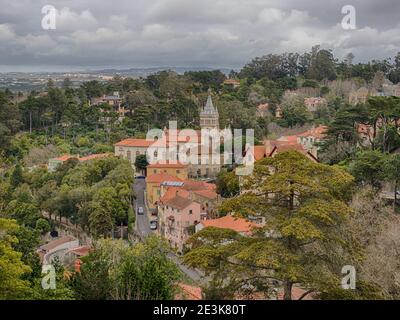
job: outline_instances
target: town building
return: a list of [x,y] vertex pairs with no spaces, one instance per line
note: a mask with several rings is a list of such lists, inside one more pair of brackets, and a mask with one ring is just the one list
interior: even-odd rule
[[76,159],[80,161],[78,162],[84,162],[92,160],[97,159],[108,157],[114,155],[111,153],[104,153],[100,154],[94,154],[82,157],[78,155],[65,155],[58,157],[49,159],[48,165],[47,167],[50,172],[54,172],[57,168],[59,166],[65,162],[71,159]]
[[240,81],[236,79],[228,79],[224,80],[223,84],[227,86],[230,86],[235,89],[239,87],[240,85]]
[[122,99],[120,96],[119,92],[115,91],[112,95],[103,95],[102,97],[94,98],[90,101],[91,105],[98,105],[104,103],[108,104],[113,109],[111,110],[117,113],[118,113],[118,118],[121,122],[125,115],[129,110],[126,109],[122,103]]
[[181,251],[183,250],[184,244],[190,235],[194,233],[196,224],[202,220],[217,216],[217,206],[219,198],[216,192],[216,185],[200,181],[186,180],[188,181],[177,182],[165,181],[161,183],[161,196],[157,203],[157,208],[159,223],[159,233],[168,240],[171,245]]
[[319,97],[308,97],[304,99],[304,104],[309,112],[315,112],[319,106],[322,106],[327,105],[327,102],[325,98]]
[[259,117],[264,117],[270,114],[269,111],[269,104],[267,103],[263,103],[265,104],[259,104],[257,107],[256,115]]
[[62,263],[64,260],[64,256],[66,252],[72,249],[79,247],[79,240],[71,236],[63,236],[48,243],[39,247],[37,251],[41,261],[44,265],[52,263],[55,259]]
[[[142,139],[125,139],[115,144],[115,155],[128,159],[134,168],[137,155],[146,155],[150,164],[167,162],[172,163],[179,160],[178,154],[184,154],[192,161],[187,161],[188,176],[194,178],[215,178],[221,168],[223,161],[221,157],[219,145],[221,141],[219,126],[219,114],[217,108],[215,108],[210,93],[206,103],[200,114],[200,125],[203,131],[168,129],[165,128],[157,139],[150,140]],[[210,141],[203,141],[208,138]]]
[[151,164],[147,166],[147,175],[162,174],[166,174],[177,177],[178,178],[182,180],[187,180],[188,178],[188,165],[186,165],[179,163],[170,163],[166,162],[168,163],[161,163]]
[[161,173],[157,174],[152,174],[147,176],[146,181],[146,187],[147,203],[149,208],[154,210],[157,206],[158,201],[162,195],[161,194],[161,184],[164,182],[174,183],[178,182],[182,182],[182,179],[178,178],[177,176],[171,175],[164,173]]
[[218,111],[216,107],[214,107],[213,102],[211,96],[210,89],[206,104],[200,113],[200,125],[201,129],[215,129],[219,130],[219,115]]

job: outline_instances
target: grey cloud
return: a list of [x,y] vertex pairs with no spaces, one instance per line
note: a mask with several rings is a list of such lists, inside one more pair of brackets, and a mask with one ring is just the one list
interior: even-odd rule
[[[356,60],[378,59],[394,55],[400,48],[400,26],[398,22],[400,2],[396,0],[352,0],[356,9],[358,30],[344,30],[339,26],[342,18],[341,8],[350,1],[282,0],[153,0],[122,0],[116,1],[94,0],[60,0],[56,1],[42,0],[0,0],[0,65],[52,66],[57,65],[66,67],[161,66],[201,66],[240,67],[253,57],[271,52],[294,51],[304,52],[317,43],[332,49],[340,56],[352,51],[356,56]],[[46,31],[41,29],[41,7],[50,3],[58,9],[57,30]]]

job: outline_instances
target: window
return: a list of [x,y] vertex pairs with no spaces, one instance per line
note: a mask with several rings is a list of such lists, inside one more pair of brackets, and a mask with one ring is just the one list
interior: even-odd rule
[[136,156],[140,155],[140,151],[136,151]]
[[153,173],[156,174],[157,172],[156,168],[155,170],[154,168]]
[[193,210],[189,210],[189,213],[190,215],[193,214]]
[[180,174],[180,170],[176,170],[176,173],[179,174]]

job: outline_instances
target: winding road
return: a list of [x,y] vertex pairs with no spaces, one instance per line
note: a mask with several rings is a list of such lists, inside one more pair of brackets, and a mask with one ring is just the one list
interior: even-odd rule
[[[145,203],[145,197],[146,183],[145,179],[136,179],[133,187],[135,192],[136,198],[135,206],[134,206],[136,214],[136,231],[139,237],[142,239],[151,234],[152,232],[149,225],[148,209]],[[197,283],[203,283],[207,280],[202,274],[199,270],[189,268],[182,263],[180,258],[174,252],[169,252],[168,256],[172,261],[176,263],[183,273],[184,273],[191,279]],[[139,215],[137,208],[143,207],[144,214]]]

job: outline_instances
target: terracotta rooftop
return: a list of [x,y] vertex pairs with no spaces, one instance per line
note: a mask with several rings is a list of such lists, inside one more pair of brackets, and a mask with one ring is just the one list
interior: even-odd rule
[[149,147],[156,141],[152,140],[141,139],[127,138],[129,139],[125,139],[115,144],[117,146],[136,147]]
[[212,183],[208,183],[203,181],[187,180],[185,180],[184,183],[183,188],[187,190],[216,190],[216,185]]
[[258,225],[242,218],[238,218],[228,215],[217,219],[205,220],[204,220],[200,222],[204,227],[212,227],[229,229],[242,233],[250,233],[252,228]]
[[168,187],[166,192],[164,194],[160,199],[160,203],[166,203],[172,199],[177,195],[178,195],[185,198],[189,198],[189,191],[183,189],[179,187]]
[[187,197],[185,197],[178,193],[178,195],[176,195],[172,198],[169,198],[163,201],[164,204],[180,210],[184,209],[194,202]]
[[201,300],[202,298],[202,289],[199,287],[195,287],[187,284],[181,283],[177,284],[180,289],[181,289],[181,293],[178,293],[175,297],[176,300]]
[[212,200],[217,198],[217,193],[215,191],[211,190],[193,190],[192,192],[199,195]]
[[149,176],[146,178],[146,182],[151,183],[161,183],[165,181],[176,181],[178,182],[183,181],[177,177],[168,174],[162,173],[159,174],[153,174]]
[[258,145],[254,146],[254,157],[255,161],[261,160],[261,159],[266,157],[267,156],[266,149],[265,145]]

